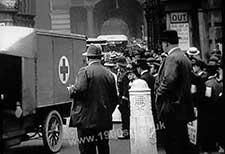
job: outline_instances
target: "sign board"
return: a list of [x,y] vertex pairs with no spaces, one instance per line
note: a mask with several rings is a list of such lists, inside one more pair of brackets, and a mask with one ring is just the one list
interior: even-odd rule
[[188,23],[188,13],[186,12],[174,12],[176,13],[171,13],[170,16],[170,22],[173,23]]
[[189,24],[187,23],[177,23],[175,24],[170,24],[170,29],[175,30],[177,31],[179,38],[180,36],[179,43],[179,47],[183,50],[188,50],[189,46],[190,48],[190,44],[189,29]]

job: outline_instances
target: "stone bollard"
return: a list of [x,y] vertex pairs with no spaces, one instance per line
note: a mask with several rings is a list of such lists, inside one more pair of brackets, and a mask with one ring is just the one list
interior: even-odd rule
[[138,79],[133,82],[133,83],[129,91],[130,103],[130,142],[131,154],[157,154],[156,133],[153,117],[151,106],[151,93],[146,82],[142,79]]

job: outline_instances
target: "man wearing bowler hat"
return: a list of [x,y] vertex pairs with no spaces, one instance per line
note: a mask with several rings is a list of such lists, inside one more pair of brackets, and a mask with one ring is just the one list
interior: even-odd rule
[[83,55],[86,59],[88,65],[86,67],[82,67],[79,71],[77,77],[73,90],[73,95],[75,96],[75,100],[80,102],[81,107],[80,114],[80,123],[77,127],[79,143],[80,154],[96,154],[96,146],[98,150],[98,154],[109,154],[110,151],[109,146],[109,137],[108,139],[109,132],[112,128],[112,115],[118,103],[117,98],[117,94],[116,85],[114,77],[111,72],[101,65],[100,61],[103,55],[100,47],[93,44],[91,44]]
[[154,92],[154,84],[155,80],[153,76],[149,71],[149,67],[147,63],[147,60],[142,58],[143,59],[138,59],[137,61],[136,68],[138,72],[140,75],[140,79],[143,79],[148,85],[149,89],[151,89],[151,95],[152,111],[154,119],[155,125],[156,123],[156,118],[157,120],[155,112],[154,100],[155,100],[154,94],[153,90]]
[[164,136],[164,146],[167,154],[190,154],[189,141],[187,126],[187,123],[194,120],[194,110],[192,101],[190,87],[191,89],[191,72],[192,68],[191,63],[187,56],[181,50],[178,46],[178,40],[179,40],[177,32],[173,30],[167,30],[162,33],[161,37],[162,45],[163,50],[168,54],[167,58],[163,61],[159,69],[158,75],[155,82],[155,100],[157,115],[159,119],[165,124]]

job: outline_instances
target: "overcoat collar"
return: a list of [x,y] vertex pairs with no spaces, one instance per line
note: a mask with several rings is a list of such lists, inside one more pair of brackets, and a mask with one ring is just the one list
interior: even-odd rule
[[180,48],[179,47],[175,47],[171,49],[170,49],[168,53],[168,55],[170,55],[175,51],[180,50]]
[[94,60],[96,61],[92,61],[87,65],[89,66],[93,64],[100,64],[100,61],[98,60]]

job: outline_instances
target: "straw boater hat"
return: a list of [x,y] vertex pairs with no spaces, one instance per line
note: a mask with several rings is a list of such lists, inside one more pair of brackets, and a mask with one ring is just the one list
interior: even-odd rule
[[190,56],[195,56],[200,54],[200,51],[195,47],[191,47],[187,50],[187,54]]
[[103,56],[101,46],[96,45],[92,44],[88,47],[88,48],[86,52],[82,54],[83,56],[92,57],[102,57]]

